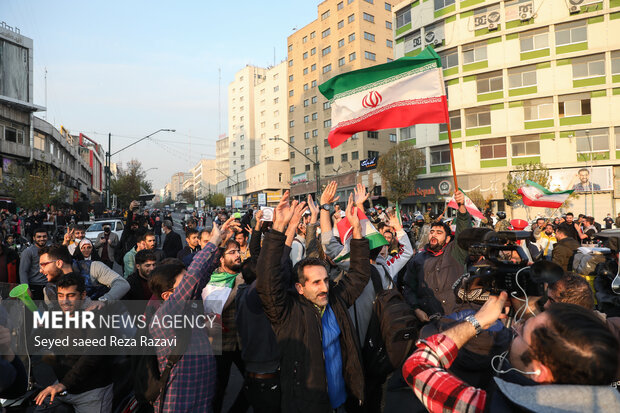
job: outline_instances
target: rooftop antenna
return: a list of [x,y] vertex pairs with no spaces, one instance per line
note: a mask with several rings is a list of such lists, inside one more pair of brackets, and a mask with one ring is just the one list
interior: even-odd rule
[[274,47],[274,51],[273,60],[274,63],[273,64],[275,68],[276,62],[276,47]]
[[48,72],[46,66],[44,69],[44,80],[45,104],[45,114],[44,119],[47,120],[47,115],[48,111],[47,107],[48,105],[47,92],[47,74]]
[[222,135],[221,134],[221,68],[222,67],[218,68],[218,136]]

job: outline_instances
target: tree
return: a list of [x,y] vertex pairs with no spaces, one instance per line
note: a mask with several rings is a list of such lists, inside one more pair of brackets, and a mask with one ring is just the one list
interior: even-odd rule
[[193,205],[196,199],[194,191],[191,189],[186,189],[177,196],[180,197],[186,202]]
[[135,159],[132,159],[127,163],[126,168],[119,164],[116,176],[112,179],[110,187],[112,193],[117,195],[119,208],[124,208],[128,207],[131,201],[138,199],[142,189],[148,193],[152,193],[152,187],[150,182],[146,180],[146,174],[142,168],[141,162]]
[[503,192],[504,198],[511,206],[522,199],[520,194],[518,193],[518,189],[525,185],[525,181],[529,180],[538,184],[546,188],[548,188],[550,181],[549,170],[543,165],[539,163],[528,163],[526,164],[518,165],[515,171],[509,172],[507,176],[507,182],[504,186]]
[[393,147],[384,155],[379,158],[377,169],[381,176],[383,185],[386,190],[386,195],[389,200],[396,203],[400,202],[408,196],[412,191],[415,182],[418,176],[425,164],[424,154],[410,143],[406,142],[401,142]]
[[225,197],[223,194],[219,193],[210,193],[205,199],[205,204],[211,207],[221,206],[221,207],[225,206]]
[[44,163],[37,162],[30,168],[23,166],[12,166],[10,171],[11,175],[5,176],[2,186],[3,191],[15,199],[16,204],[21,208],[33,210],[51,205],[59,205],[65,202],[67,195],[66,189],[59,183],[50,166]]
[[486,208],[488,204],[488,202],[484,197],[479,189],[475,189],[475,190],[470,191],[466,194],[480,211],[484,211]]

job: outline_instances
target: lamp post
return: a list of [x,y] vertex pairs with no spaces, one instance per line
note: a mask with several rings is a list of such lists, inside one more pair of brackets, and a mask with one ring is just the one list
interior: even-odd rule
[[[113,153],[111,153],[111,139],[112,135],[109,132],[108,141],[108,150],[106,153],[106,164],[105,168],[106,178],[106,208],[110,209],[110,198],[111,164],[111,157],[140,142],[160,132],[176,132],[176,129],[160,129],[132,143]],[[150,168],[153,169],[158,169],[156,168]]]
[[273,137],[268,140],[275,141],[280,140],[299,153],[312,163],[314,164],[315,173],[316,187],[316,196],[318,197],[320,193],[320,186],[321,188],[320,179],[320,166],[318,158],[318,146],[315,146],[316,150],[315,155],[315,160],[313,160],[306,155],[306,154],[302,152],[297,148],[285,140],[279,137]]
[[[591,217],[592,216],[593,218],[595,213],[594,210],[594,200],[593,177],[593,150],[592,139],[590,135],[590,130],[586,130],[586,134],[587,136],[590,149],[590,166],[589,183],[591,191],[592,209]],[[586,205],[587,203],[587,196],[586,198]],[[587,206],[586,209],[587,211]]]

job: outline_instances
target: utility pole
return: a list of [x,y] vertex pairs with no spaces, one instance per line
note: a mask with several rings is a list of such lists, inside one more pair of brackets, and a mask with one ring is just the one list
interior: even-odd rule
[[313,160],[304,153],[294,146],[285,140],[281,138],[278,137],[268,138],[273,141],[278,140],[283,142],[306,158],[309,161],[314,164],[315,177],[316,185],[316,197],[319,197],[321,185],[320,180],[320,165],[318,155],[318,146],[314,145],[315,155],[315,160]]

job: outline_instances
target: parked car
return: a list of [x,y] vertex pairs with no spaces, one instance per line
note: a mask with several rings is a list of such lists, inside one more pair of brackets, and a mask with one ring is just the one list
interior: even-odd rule
[[97,236],[102,232],[105,225],[111,225],[111,231],[115,233],[120,238],[122,234],[124,227],[123,222],[118,219],[105,219],[103,220],[98,220],[91,224],[86,230],[85,236],[92,242],[96,242]]

